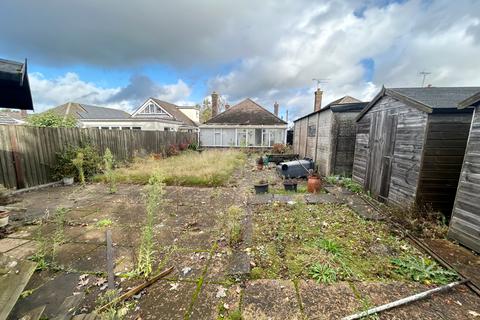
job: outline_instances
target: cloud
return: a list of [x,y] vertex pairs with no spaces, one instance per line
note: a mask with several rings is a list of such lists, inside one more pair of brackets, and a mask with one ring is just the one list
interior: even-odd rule
[[154,97],[175,103],[186,104],[190,104],[193,102],[188,101],[191,91],[188,85],[180,79],[176,83],[163,85],[156,83],[148,77],[143,75],[136,75],[131,77],[130,81],[125,87],[107,88],[100,87],[93,83],[83,81],[77,74],[69,72],[62,76],[52,79],[47,79],[42,73],[31,73],[29,77],[35,109],[38,112],[54,107],[67,102],[77,102],[132,111],[136,108],[145,100],[149,97]]
[[[231,104],[250,96],[271,109],[275,101],[290,109],[290,117],[296,117],[312,110],[315,85],[311,78],[330,79],[323,87],[325,104],[346,94],[365,100],[371,99],[382,86],[417,86],[421,84],[420,70],[431,72],[426,81],[436,86],[459,85],[475,86],[480,84],[480,74],[477,67],[480,54],[480,0],[368,0],[361,2],[353,0],[310,1],[306,0],[224,1],[161,1],[141,0],[130,2],[88,0],[69,2],[62,0],[31,1],[27,0],[3,0],[0,6],[0,26],[3,31],[0,41],[0,50],[10,56],[29,57],[31,62],[50,66],[88,65],[104,69],[125,70],[134,75],[124,88],[102,88],[71,77],[71,86],[79,86],[78,90],[51,90],[51,96],[39,91],[37,102],[64,100],[65,95],[130,108],[146,96],[155,95],[165,100],[189,102],[191,96],[201,97],[216,89]],[[138,69],[152,64],[165,66],[191,83],[192,78],[201,78],[202,83],[191,87],[181,80],[165,85],[156,83],[145,76],[137,75]],[[44,80],[48,83],[69,87],[58,79]],[[19,19],[30,23],[18,25]]]

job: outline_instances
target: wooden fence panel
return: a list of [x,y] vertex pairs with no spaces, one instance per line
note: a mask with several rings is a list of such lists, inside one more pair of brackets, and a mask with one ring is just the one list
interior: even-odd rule
[[76,128],[42,128],[23,126],[12,126],[0,125],[0,184],[8,188],[24,188],[52,182],[52,169],[56,163],[56,154],[64,150],[69,146],[77,146],[87,143],[94,145],[102,156],[108,146],[116,159],[120,161],[129,161],[136,155],[159,154],[165,154],[169,145],[184,143],[197,142],[197,135],[193,133],[160,131],[120,130],[105,130],[93,128],[84,129]]

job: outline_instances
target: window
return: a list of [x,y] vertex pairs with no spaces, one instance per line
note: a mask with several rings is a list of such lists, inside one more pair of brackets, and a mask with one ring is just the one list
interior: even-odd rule
[[132,127],[132,130],[141,130],[141,127]]
[[217,146],[221,146],[222,144],[222,129],[214,129],[214,145]]
[[262,129],[262,146],[269,146],[269,130],[267,129]]
[[310,137],[315,137],[316,135],[316,126],[314,123],[313,125],[309,125],[307,131],[307,136]]
[[109,127],[99,127],[100,129],[109,130]]
[[128,127],[121,127],[121,130],[129,130],[132,128]]
[[164,127],[164,131],[170,131],[170,128],[168,127]]
[[247,145],[247,130],[245,129],[238,129],[237,132],[237,146],[244,147],[248,146]]
[[155,104],[154,103],[150,103],[139,113],[143,114],[147,114],[164,115],[168,115],[165,111]]
[[114,130],[118,130],[121,128],[117,127],[112,127],[109,129]]

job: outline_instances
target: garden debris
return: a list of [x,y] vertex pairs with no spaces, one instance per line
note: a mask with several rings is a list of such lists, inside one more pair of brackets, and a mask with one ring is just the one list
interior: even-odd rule
[[192,269],[191,267],[184,267],[182,270],[183,275],[187,275]]
[[217,292],[216,294],[216,298],[221,298],[226,297],[226,288],[222,287],[219,287]]
[[89,283],[89,277],[88,279],[89,275],[87,274],[83,274],[79,276],[79,281],[77,287],[77,289],[79,289],[85,286]]
[[170,289],[169,289],[170,291],[175,290],[177,290],[179,286],[179,283],[177,282],[173,283],[170,283]]
[[142,284],[135,287],[125,293],[119,297],[102,306],[102,307],[98,309],[98,312],[101,312],[113,305],[115,305],[120,302],[132,297],[140,292],[160,279],[166,276],[171,273],[174,269],[174,267],[170,267],[159,274],[148,280]]
[[382,305],[353,315],[342,318],[342,320],[353,320],[362,318],[371,315],[400,306],[426,298],[432,295],[432,294],[448,290],[452,288],[470,281],[466,279],[467,280],[458,281],[420,293],[407,297],[401,299],[393,302]]

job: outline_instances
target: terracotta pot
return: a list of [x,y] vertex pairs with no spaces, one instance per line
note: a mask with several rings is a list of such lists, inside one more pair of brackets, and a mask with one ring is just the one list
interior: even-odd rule
[[0,210],[0,227],[4,227],[4,226],[8,225],[9,219],[9,211],[4,211]]
[[316,175],[312,175],[308,177],[307,186],[307,191],[310,193],[319,193],[322,187],[322,182],[320,177]]

